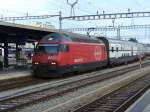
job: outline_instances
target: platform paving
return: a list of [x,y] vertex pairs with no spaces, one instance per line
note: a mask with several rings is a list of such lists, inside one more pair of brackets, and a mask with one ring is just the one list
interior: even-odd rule
[[150,112],[150,89],[142,96],[132,105],[125,111],[127,112]]
[[32,70],[30,68],[26,69],[28,68],[24,69],[17,69],[10,67],[12,68],[8,68],[6,69],[0,70],[0,81],[5,80],[16,78],[24,77],[29,76],[33,75],[32,74]]

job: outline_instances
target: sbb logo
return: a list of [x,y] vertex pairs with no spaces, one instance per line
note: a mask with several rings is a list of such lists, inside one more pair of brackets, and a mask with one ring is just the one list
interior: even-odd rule
[[100,60],[101,58],[101,48],[98,46],[95,47],[94,55],[96,60]]
[[57,58],[56,56],[48,56],[48,60],[58,59]]

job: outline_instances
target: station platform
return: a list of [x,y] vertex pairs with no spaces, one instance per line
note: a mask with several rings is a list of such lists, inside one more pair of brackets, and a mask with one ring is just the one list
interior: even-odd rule
[[21,69],[16,69],[12,67],[9,67],[9,68],[1,70],[0,71],[0,81],[5,80],[16,78],[18,78],[30,76],[32,75],[32,71],[31,68]]
[[150,112],[150,89],[142,96],[132,105],[125,111],[127,112]]

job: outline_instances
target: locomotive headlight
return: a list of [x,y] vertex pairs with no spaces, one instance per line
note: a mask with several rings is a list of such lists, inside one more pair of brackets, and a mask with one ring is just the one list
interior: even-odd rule
[[52,65],[56,65],[56,62],[51,62]]
[[40,63],[36,62],[33,64],[37,65]]

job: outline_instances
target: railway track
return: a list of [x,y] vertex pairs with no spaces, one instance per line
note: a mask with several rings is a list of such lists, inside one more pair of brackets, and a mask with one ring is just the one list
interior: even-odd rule
[[10,79],[2,81],[0,81],[0,92],[8,90],[15,89],[17,88],[18,90],[20,88],[29,86],[39,84],[46,82],[50,81],[49,80],[37,79],[31,76],[29,77],[24,77],[20,78]]
[[142,78],[135,81],[124,87],[120,88],[120,89],[113,92],[100,98],[95,101],[91,103],[86,105],[79,108],[72,112],[123,112],[136,100],[145,92],[150,88],[150,82],[149,84],[150,78],[150,74],[145,75],[147,76],[142,77]]
[[[0,92],[1,92],[13,89],[17,89],[30,86],[38,84],[40,84],[51,81],[52,80],[45,79],[47,80],[42,79],[38,79],[31,76],[27,77],[18,78],[10,79],[2,81],[0,81]],[[144,60],[148,60],[150,59],[146,59]]]
[[[0,81],[0,92],[1,92],[13,89],[17,89],[30,86],[38,84],[40,84],[51,81],[52,80],[45,79],[47,80],[43,79],[38,79],[31,76],[27,77],[18,78],[10,79],[2,81]],[[76,76],[71,76],[74,77]]]
[[[139,66],[133,66],[128,68],[117,70],[119,71],[114,71],[107,73],[102,74],[98,73],[96,75],[84,78],[85,79],[78,79],[78,80],[66,83],[63,83],[55,85],[56,86],[47,85],[47,87],[44,86],[43,88],[36,88],[30,92],[28,93],[24,93],[8,97],[4,98],[6,97],[0,99],[0,112],[4,111],[8,111],[14,109],[19,108],[19,107],[34,103],[38,101],[41,101],[47,99],[53,98],[59,96],[57,95],[62,95],[68,92],[74,91],[74,90],[82,88],[80,87],[85,87],[91,84],[94,84],[100,81],[106,80],[117,76],[122,75],[128,72],[135,70],[139,68]],[[149,65],[150,63],[145,63],[144,62],[143,67]]]

